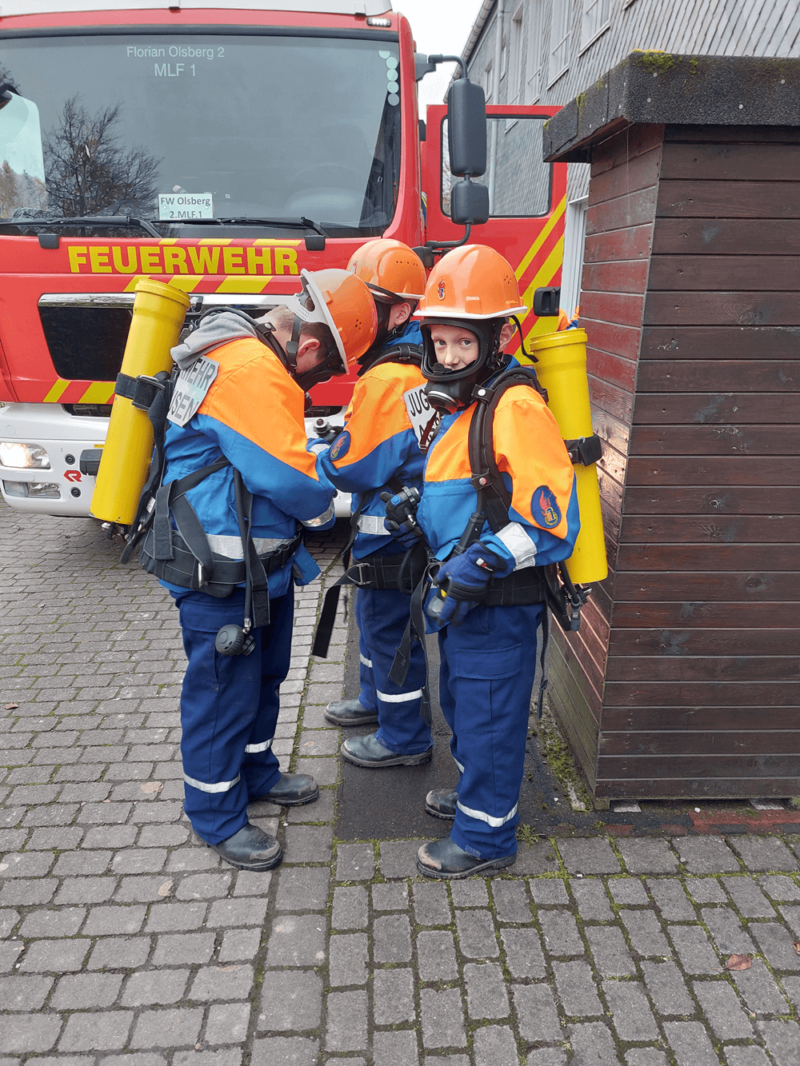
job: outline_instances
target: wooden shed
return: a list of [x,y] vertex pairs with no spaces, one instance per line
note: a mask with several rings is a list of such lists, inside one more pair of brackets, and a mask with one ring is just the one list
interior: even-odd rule
[[590,346],[588,361],[596,430],[605,441],[600,479],[611,575],[596,589],[579,634],[557,637],[551,662],[553,706],[597,798],[784,797],[800,794],[800,252],[800,60],[709,57],[646,52],[632,54],[548,122],[545,135],[545,159],[592,164],[580,311]]

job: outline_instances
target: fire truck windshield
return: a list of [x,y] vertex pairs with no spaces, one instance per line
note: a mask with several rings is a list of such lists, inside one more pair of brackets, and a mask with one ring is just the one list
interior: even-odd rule
[[25,219],[75,219],[115,215],[135,216],[156,226],[160,234],[185,232],[194,222],[206,231],[218,221],[281,229],[306,224],[335,236],[380,235],[394,215],[400,160],[400,94],[397,43],[334,37],[209,34],[119,34],[3,39],[0,52],[0,213],[7,233],[9,222],[24,229]]

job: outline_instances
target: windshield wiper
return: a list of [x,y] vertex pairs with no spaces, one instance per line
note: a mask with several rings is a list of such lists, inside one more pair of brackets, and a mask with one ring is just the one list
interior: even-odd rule
[[22,215],[17,215],[12,217],[0,219],[0,224],[25,227],[60,226],[111,227],[139,227],[146,231],[150,236],[160,239],[162,235],[151,223],[142,218],[132,216],[114,215],[107,215],[44,218]]
[[300,228],[313,231],[324,237],[330,236],[318,223],[303,216],[296,218],[271,218],[244,216],[232,216],[221,218],[175,219],[169,220],[173,223],[179,222],[191,225],[208,223],[222,225],[234,224],[245,225],[259,225],[275,227]]

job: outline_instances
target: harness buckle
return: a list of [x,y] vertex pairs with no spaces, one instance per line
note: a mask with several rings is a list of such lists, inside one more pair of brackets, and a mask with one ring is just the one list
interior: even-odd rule
[[203,565],[198,560],[197,567],[197,580],[198,590],[201,590],[208,585],[208,581],[206,579]]
[[[359,562],[348,568],[347,574],[355,585],[359,586],[372,580],[374,576],[372,572],[373,568],[372,564],[364,562]],[[358,573],[353,574],[354,570]]]
[[131,402],[133,407],[140,410],[147,411],[152,404],[156,394],[165,390],[165,383],[152,376],[144,375],[138,375],[135,380]]

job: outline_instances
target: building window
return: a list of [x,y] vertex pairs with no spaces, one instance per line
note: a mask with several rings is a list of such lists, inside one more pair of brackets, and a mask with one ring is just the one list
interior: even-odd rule
[[511,23],[509,47],[509,77],[507,98],[510,104],[515,105],[521,103],[522,89],[522,66],[521,61],[524,36],[524,3],[520,3],[517,9],[512,16]]
[[482,82],[484,90],[486,102],[487,104],[493,102],[494,83],[493,66],[492,61],[489,61],[484,69]]
[[589,46],[610,24],[610,16],[611,0],[583,0],[583,14],[581,36],[581,51]]
[[543,25],[543,6],[544,0],[530,0],[527,41],[526,82],[526,103],[534,103],[540,97],[541,87],[542,47]]
[[567,0],[552,0],[551,17],[550,48],[549,77],[549,84],[553,84],[568,67],[568,53],[570,33],[570,25],[571,3]]

